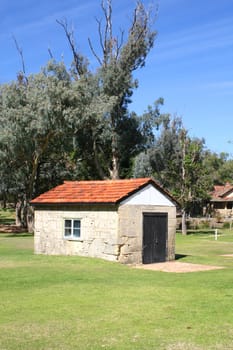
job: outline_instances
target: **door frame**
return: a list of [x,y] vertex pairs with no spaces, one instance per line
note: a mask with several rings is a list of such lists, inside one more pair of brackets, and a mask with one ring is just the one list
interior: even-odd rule
[[[166,224],[165,241],[165,259],[166,259],[168,252],[168,212],[149,212],[143,211],[142,216],[142,263],[144,263],[143,260],[144,249],[143,245],[144,241],[144,218],[147,216],[155,216],[153,217],[159,216],[157,217],[162,216],[166,218]],[[156,263],[155,261],[154,263]]]

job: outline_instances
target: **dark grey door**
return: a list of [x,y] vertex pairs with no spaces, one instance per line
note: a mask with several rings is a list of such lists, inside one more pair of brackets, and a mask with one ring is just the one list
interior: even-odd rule
[[143,263],[145,264],[157,262],[162,262],[166,260],[166,246],[167,236],[168,218],[167,213],[144,213],[143,216]]

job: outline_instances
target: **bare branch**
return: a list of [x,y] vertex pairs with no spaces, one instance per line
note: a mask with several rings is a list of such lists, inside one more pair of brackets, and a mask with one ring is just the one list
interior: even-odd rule
[[105,18],[106,22],[105,28],[104,39],[104,45],[103,43],[104,49],[104,57],[105,57],[107,53],[106,50],[107,43],[108,27],[108,21],[107,10],[104,5],[104,0],[102,0],[101,5]]
[[101,5],[104,15],[106,24],[105,22],[104,38],[102,38],[103,45],[104,49],[103,48],[104,59],[104,63],[106,64],[110,56],[110,58],[112,57],[113,49],[113,44],[112,25],[112,7],[111,0],[107,0],[107,4],[105,6],[104,0],[102,0]]
[[100,43],[103,53],[104,51],[104,47],[103,38],[101,30],[101,21],[96,18],[96,21],[98,25],[98,31]]
[[73,30],[69,31],[68,29],[68,25],[66,19],[62,20],[56,20],[57,23],[62,27],[64,31],[70,47],[73,55],[74,63],[77,73],[79,76],[79,77],[83,75],[86,71],[85,67],[83,65],[83,59],[77,51],[74,38],[74,34]]
[[104,5],[104,0],[102,0],[101,6],[105,17],[106,22],[105,31],[105,48],[107,44],[107,41],[112,39],[112,7],[111,0],[107,0],[107,6]]
[[112,0],[101,0],[101,6],[105,22],[103,26],[101,20],[96,19],[98,30],[99,40],[103,55],[103,60],[99,57],[94,49],[89,38],[89,44],[92,52],[98,61],[102,66],[106,66],[112,58],[118,59],[123,43],[123,30],[121,33],[120,44],[118,38],[113,38],[112,19]]
[[54,59],[54,57],[50,48],[49,46],[48,48],[48,52],[51,59]]
[[116,59],[118,59],[121,49],[123,45],[124,39],[124,32],[125,31],[121,30],[120,42],[119,44],[119,40],[117,40],[116,51]]
[[23,77],[26,81],[28,84],[28,80],[26,74],[25,63],[23,54],[23,50],[20,46],[19,48],[19,45],[14,35],[12,35],[12,37],[14,41],[16,48],[19,54],[21,59],[22,69]]
[[91,41],[89,37],[88,40],[89,46],[92,52],[92,53],[99,63],[101,66],[102,64],[102,62],[98,55],[96,53],[94,49]]

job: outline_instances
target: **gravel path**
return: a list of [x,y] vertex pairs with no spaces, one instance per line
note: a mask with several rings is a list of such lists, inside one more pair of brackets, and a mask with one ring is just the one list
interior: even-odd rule
[[149,270],[160,271],[167,272],[180,273],[184,273],[202,271],[213,270],[218,269],[222,269],[225,267],[197,264],[187,263],[183,262],[173,261],[168,261],[170,262],[166,262],[150,264],[137,265],[136,268],[139,268]]

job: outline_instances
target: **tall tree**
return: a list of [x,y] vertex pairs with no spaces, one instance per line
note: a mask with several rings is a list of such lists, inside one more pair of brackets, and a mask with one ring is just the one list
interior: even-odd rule
[[230,158],[228,153],[223,152],[219,154],[214,153],[208,150],[207,150],[205,154],[205,158],[204,161],[206,169],[207,169],[213,185],[223,185],[227,182],[232,183],[233,175],[233,160]]
[[[74,98],[70,84],[70,78],[66,71],[64,65],[51,62],[41,73],[29,76],[27,79],[20,78],[15,82],[1,86],[1,101],[0,120],[1,124],[0,143],[0,157],[5,165],[4,170],[5,173],[2,179],[8,192],[13,191],[18,197],[18,202],[23,204],[17,207],[23,207],[25,213],[24,220],[24,224],[26,224],[26,217],[29,200],[37,193],[38,174],[41,172],[45,159],[52,148],[59,147],[56,153],[62,155],[61,151],[64,144],[62,140],[65,134],[67,141],[69,132],[68,121],[70,112],[74,109]],[[9,166],[11,170],[9,173]]]
[[182,209],[182,232],[184,235],[187,233],[186,220],[186,216],[187,212],[194,203],[199,201],[200,203],[208,198],[208,182],[206,182],[206,172],[203,165],[203,159],[204,151],[203,153],[204,140],[196,139],[191,139],[187,134],[187,130],[182,129],[180,136],[181,159],[180,168],[180,175],[181,177],[180,186],[177,190],[176,188],[178,200],[180,201]]
[[[122,31],[118,37],[114,35],[112,19],[112,11],[113,9],[111,0],[102,0],[101,5],[104,17],[104,24],[99,20],[97,20],[101,54],[95,48],[90,38],[89,44],[93,54],[96,58],[99,65],[96,76],[98,79],[98,87],[102,92],[106,99],[113,102],[111,109],[106,113],[97,116],[98,122],[95,129],[92,125],[90,135],[94,160],[100,178],[109,177],[113,179],[117,178],[121,175],[120,166],[125,162],[120,160],[129,152],[131,152],[134,142],[136,147],[140,137],[131,138],[132,142],[127,149],[122,147],[125,136],[124,129],[129,126],[132,133],[138,134],[139,125],[136,120],[132,118],[128,111],[128,104],[130,103],[133,91],[137,87],[138,83],[133,76],[134,71],[144,66],[148,54],[153,46],[156,33],[152,28],[152,13],[146,9],[142,2],[138,1],[133,13],[131,24],[126,37]],[[83,61],[76,48],[74,37],[74,33],[68,29],[67,23],[59,21],[64,30],[74,57],[73,65],[78,79],[88,71],[79,70],[79,63]]]
[[[208,191],[210,188],[209,178],[203,163],[204,157],[204,140],[192,138],[188,135],[188,131],[183,127],[182,120],[176,117],[171,120],[166,119],[166,121],[163,125],[160,134],[155,140],[153,146],[139,156],[135,163],[135,176],[141,175],[144,170],[146,175],[151,175],[158,179],[162,186],[169,189],[181,205],[183,219],[182,222],[182,232],[186,235],[186,213],[192,209],[195,203],[201,204],[208,196]],[[138,165],[141,160],[140,168]],[[143,163],[145,168],[143,170]]]

